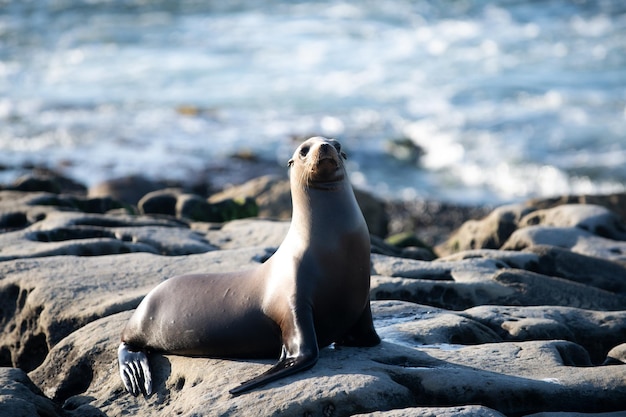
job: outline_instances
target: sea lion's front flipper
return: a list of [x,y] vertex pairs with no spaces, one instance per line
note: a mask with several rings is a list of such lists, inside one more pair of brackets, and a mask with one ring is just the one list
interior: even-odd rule
[[130,349],[126,343],[121,343],[118,349],[118,358],[120,375],[123,383],[126,390],[134,396],[138,396],[140,392],[146,397],[150,396],[152,392],[152,381],[148,361],[145,352],[139,350],[135,351]]
[[279,379],[310,368],[317,362],[319,355],[319,350],[311,311],[310,310],[300,314],[291,310],[291,320],[286,321],[287,325],[281,329],[283,342],[282,353],[279,361],[268,370],[260,375],[243,383],[239,386],[230,390],[230,394],[237,395]]

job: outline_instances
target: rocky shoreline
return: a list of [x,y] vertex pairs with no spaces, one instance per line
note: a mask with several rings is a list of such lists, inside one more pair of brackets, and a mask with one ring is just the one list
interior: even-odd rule
[[[148,399],[131,397],[124,391],[117,371],[116,352],[122,327],[143,296],[159,282],[179,273],[238,270],[265,260],[280,243],[288,227],[289,199],[284,177],[266,176],[209,196],[193,189],[163,184],[109,184],[98,191],[56,176],[32,176],[0,189],[0,415],[62,417],[137,415],[221,416],[225,415],[294,416],[545,416],[580,415],[613,416],[626,415],[626,195],[565,197],[494,208],[453,206],[435,202],[385,203],[361,191],[357,195],[373,236],[371,299],[375,325],[384,343],[374,348],[323,348],[319,363],[312,369],[237,398],[228,395],[228,388],[266,368],[272,361],[243,361],[154,355],[155,393]],[[141,195],[122,194],[137,189]]]

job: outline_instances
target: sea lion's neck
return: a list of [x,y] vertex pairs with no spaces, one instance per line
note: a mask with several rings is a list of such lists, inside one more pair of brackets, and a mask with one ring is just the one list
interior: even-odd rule
[[297,226],[299,233],[313,234],[317,229],[330,230],[344,230],[358,226],[352,222],[362,217],[351,186],[347,178],[340,181],[316,184],[315,186],[291,183],[293,209],[292,216],[292,227]]

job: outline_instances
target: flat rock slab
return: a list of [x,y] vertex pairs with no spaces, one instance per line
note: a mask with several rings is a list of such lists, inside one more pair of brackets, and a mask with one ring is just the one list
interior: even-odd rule
[[361,414],[356,415],[359,417],[507,417],[502,414],[494,410],[481,406],[462,406],[460,407],[414,407],[402,409],[369,413]]
[[515,231],[503,245],[501,249],[508,250],[522,250],[537,245],[547,245],[569,249],[576,253],[611,260],[626,261],[626,242],[622,241],[617,241],[596,235],[583,229],[558,227],[532,226]]
[[375,324],[384,339],[382,344],[373,348],[328,348],[322,350],[320,360],[314,368],[238,397],[229,396],[228,390],[240,382],[265,370],[273,361],[242,361],[157,355],[151,357],[155,393],[147,399],[131,397],[123,390],[116,364],[116,348],[119,342],[119,330],[130,316],[129,311],[91,322],[69,336],[52,349],[44,363],[29,375],[45,394],[68,407],[77,415],[87,415],[98,411],[110,416],[126,413],[147,416],[178,415],[239,415],[253,409],[259,415],[351,415],[382,410],[431,406],[452,407],[478,403],[504,414],[522,415],[547,409],[595,412],[619,409],[626,397],[626,365],[591,367],[584,349],[575,343],[563,341],[540,341],[485,343],[473,346],[438,343],[435,337],[429,345],[395,340],[393,328],[399,321],[406,323],[427,315],[442,319],[455,313],[402,302],[374,302]]
[[146,252],[173,256],[207,252],[218,248],[209,244],[202,235],[186,227],[181,223],[154,218],[123,215],[109,216],[94,214],[88,215],[72,212],[54,212],[46,215],[44,219],[22,230],[0,234],[0,261],[61,255],[92,256],[138,252]]
[[57,256],[0,262],[0,292],[1,312],[0,358],[3,366],[17,366],[26,370],[31,370],[42,362],[50,348],[75,330],[96,319],[135,308],[146,294],[159,283],[172,276],[196,272],[222,272],[251,267],[267,256],[265,248],[244,248],[235,250],[214,251],[196,255],[168,257],[145,253],[137,253],[91,257]]
[[566,340],[576,343],[584,348],[594,363],[599,364],[606,360],[609,351],[620,345],[626,336],[626,311],[605,311],[587,310],[569,307],[546,306],[528,307],[480,306],[463,311],[462,316],[472,319],[494,331],[502,340],[513,341],[546,340]]
[[469,270],[465,276],[446,281],[382,276],[372,276],[371,299],[396,299],[424,303],[439,307],[451,309],[463,309],[485,304],[518,305],[552,305],[604,310],[621,310],[626,304],[626,297],[608,291],[587,286],[557,277],[551,277],[523,270],[509,269],[478,272]]

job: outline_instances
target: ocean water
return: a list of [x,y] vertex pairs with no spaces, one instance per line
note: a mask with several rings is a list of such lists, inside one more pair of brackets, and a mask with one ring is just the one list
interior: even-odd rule
[[[91,185],[108,178],[137,173],[156,178],[175,179],[190,177],[243,148],[284,166],[295,146],[292,137],[319,134],[339,138],[348,152],[352,182],[386,197],[432,199],[457,202],[495,204],[538,196],[625,191],[626,187],[626,2],[619,0],[591,1],[575,0],[270,1],[114,0],[0,0],[0,166],[0,179],[8,180],[20,174],[24,165],[44,165]],[[423,150],[419,157],[389,148],[390,141],[403,139]]]

